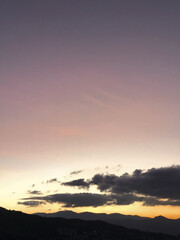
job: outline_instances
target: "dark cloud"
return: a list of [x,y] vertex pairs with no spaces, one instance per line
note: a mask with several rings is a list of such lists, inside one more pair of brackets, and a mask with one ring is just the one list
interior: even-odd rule
[[32,200],[34,201],[27,201],[19,202],[16,204],[23,205],[31,207],[36,207],[40,205],[45,204],[45,202],[41,201],[36,201]]
[[24,201],[17,204],[21,204],[34,207],[40,205],[44,203],[52,203],[50,204],[56,203],[63,204],[63,207],[94,207],[112,205],[130,205],[136,202],[140,202],[141,203],[145,206],[176,206],[180,206],[180,201],[176,200],[163,200],[153,197],[146,197],[138,196],[134,194],[104,194],[82,193],[77,193],[73,194],[64,193],[60,194],[56,194],[43,196],[42,197],[38,196],[29,198],[26,198],[20,199]]
[[70,186],[75,186],[88,189],[90,185],[95,185],[102,192],[105,194],[80,193],[72,194],[65,193],[42,196],[35,196],[27,198],[21,199],[27,201],[23,203],[26,203],[32,201],[41,201],[52,203],[58,203],[63,204],[64,207],[79,207],[92,206],[94,207],[106,205],[129,205],[135,202],[139,202],[146,206],[154,206],[158,205],[165,206],[180,206],[180,166],[170,166],[172,167],[157,168],[153,168],[146,171],[141,170],[137,168],[132,174],[124,173],[123,175],[119,176],[112,174],[97,174],[90,180],[79,179],[68,182],[64,182],[63,185]]
[[92,182],[91,180],[90,184],[97,185],[99,190],[101,191],[105,191],[109,189],[110,188],[114,185],[118,177],[114,175],[109,175],[97,174],[92,178]]
[[32,190],[34,191],[29,190],[28,189],[27,194],[36,195],[42,195],[42,192],[37,190]]
[[111,197],[113,200],[113,204],[118,205],[129,205],[134,203],[135,202],[140,202],[144,201],[144,197],[140,197],[133,194],[119,194],[121,195],[115,194],[117,195],[112,194]]
[[88,189],[89,187],[89,183],[87,182],[82,178],[80,179],[79,179],[67,182],[63,182],[62,185],[69,186],[77,187],[80,188],[84,188]]
[[143,203],[144,206],[159,206],[157,205],[162,206],[180,206],[180,200],[160,200],[154,197],[146,197],[148,198],[144,198],[144,202]]
[[180,199],[180,188],[179,190],[180,182],[180,166],[170,166],[172,167],[157,168],[153,168],[148,170],[144,172],[144,171],[138,169],[134,171],[131,175],[127,173],[120,176],[113,175],[109,175],[97,174],[94,176],[90,182],[90,184],[96,185],[99,190],[103,192],[103,191],[107,191],[113,194],[119,194],[128,193],[141,194],[145,196],[151,196],[157,198],[162,198],[166,199],[176,200]]
[[51,183],[55,183],[59,181],[58,180],[57,178],[53,178],[46,181],[47,184]]
[[64,204],[64,207],[88,207],[86,206],[96,207],[106,205],[129,205],[133,203],[138,201],[140,202],[144,199],[141,197],[139,197],[132,194],[123,194],[119,195],[113,194],[112,195],[106,194],[102,194],[84,193],[80,193],[70,194],[66,193],[64,194],[56,194],[39,197],[24,198],[21,200],[28,200],[26,201],[33,200],[37,200],[44,201],[50,203],[57,203]]
[[[135,201],[141,201],[145,205],[152,206],[159,205],[163,205],[180,206],[180,192],[179,188],[180,184],[180,166],[178,165],[176,166],[167,167],[159,168],[153,168],[146,171],[140,169],[136,169],[132,174],[124,173],[123,175],[119,176],[112,174],[96,174],[91,180],[85,181],[84,179],[80,179],[74,180],[70,182],[63,183],[64,185],[71,186],[85,187],[89,188],[90,185],[95,185],[102,192],[107,192],[112,195],[120,196],[119,201],[117,196],[116,199],[116,204],[123,204],[123,198],[125,199],[125,203],[132,203]],[[134,199],[136,195],[137,199]],[[133,198],[130,197],[133,196]]]
[[44,200],[45,202],[52,203],[57,203],[64,204],[64,207],[82,207],[91,206],[95,207],[104,205],[108,203],[110,201],[112,201],[112,199],[110,196],[103,194],[82,193],[73,194],[64,193],[66,194],[58,194],[48,195],[43,197],[39,197],[25,198],[21,200],[40,200],[40,201]]
[[76,175],[84,171],[82,170],[76,170],[78,171],[74,171],[69,174],[71,175]]

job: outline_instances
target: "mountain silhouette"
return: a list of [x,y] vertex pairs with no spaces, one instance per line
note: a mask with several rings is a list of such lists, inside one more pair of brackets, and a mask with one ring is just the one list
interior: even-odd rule
[[69,219],[53,217],[53,218],[27,214],[20,212],[8,210],[0,207],[0,239],[5,240],[122,240],[175,240],[179,239],[178,237],[170,235],[159,233],[143,232],[138,230],[125,228],[125,227],[114,225],[101,221],[88,221],[77,219]]
[[60,212],[46,214],[48,213],[36,213],[36,215],[47,217],[60,217],[68,219],[72,219],[91,220],[99,220],[104,221],[109,223],[123,226],[129,228],[137,229],[143,231],[157,232],[161,232],[166,234],[177,235],[180,233],[180,219],[169,219],[162,216],[158,216],[154,218],[143,217],[137,216],[118,214],[119,213],[110,214],[100,213],[100,214],[88,212],[78,213],[71,211],[58,211]]

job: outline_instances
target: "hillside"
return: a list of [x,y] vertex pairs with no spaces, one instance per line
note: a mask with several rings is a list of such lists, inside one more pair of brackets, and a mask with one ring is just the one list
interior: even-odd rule
[[105,214],[103,213],[99,214],[88,212],[78,213],[71,211],[58,211],[60,212],[45,214],[47,213],[36,213],[37,215],[47,217],[60,217],[69,219],[73,219],[92,220],[98,220],[105,221],[109,223],[124,226],[124,227],[137,229],[143,231],[157,232],[161,232],[166,234],[177,235],[180,233],[180,219],[175,220],[166,218],[161,216],[160,216],[153,218],[144,217],[128,215],[118,214],[119,213],[111,214]]
[[53,218],[36,216],[32,215],[25,214],[21,212],[7,210],[3,208],[0,208],[0,239],[5,240],[16,240],[14,239],[23,240],[75,240],[121,240],[119,239],[128,240],[177,240],[178,238],[174,236],[157,233],[144,232],[137,230],[130,229],[120,226],[114,225],[101,221],[87,221],[75,219]]

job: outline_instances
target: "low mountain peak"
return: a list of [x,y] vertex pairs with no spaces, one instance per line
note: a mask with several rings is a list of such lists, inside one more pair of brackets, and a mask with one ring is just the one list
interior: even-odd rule
[[157,216],[153,218],[156,219],[162,220],[165,219],[163,220],[167,219],[167,218],[161,215]]

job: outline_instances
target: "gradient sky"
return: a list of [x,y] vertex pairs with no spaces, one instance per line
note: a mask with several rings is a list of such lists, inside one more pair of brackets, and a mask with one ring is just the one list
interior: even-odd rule
[[[58,204],[49,204],[37,207],[28,207],[16,203],[22,198],[26,198],[28,189],[41,190],[44,194],[57,192],[62,193],[68,192],[73,193],[86,191],[63,186],[57,181],[55,185],[41,183],[52,178],[58,178],[60,182],[69,181],[77,178],[71,172],[81,170],[80,177],[86,179],[91,178],[97,173],[105,173],[120,175],[126,172],[130,174],[136,169],[146,170],[153,168],[169,167],[180,164],[180,53],[180,0],[174,0],[76,0],[0,0],[0,190],[0,205],[8,208],[21,210],[26,212],[45,211],[58,211],[60,207],[64,208]],[[111,206],[92,208],[77,208],[76,211],[117,212],[150,216],[163,215],[174,218],[180,216],[180,207],[164,206],[148,207],[136,203],[131,205],[121,206]],[[93,186],[91,192],[98,192]]]

